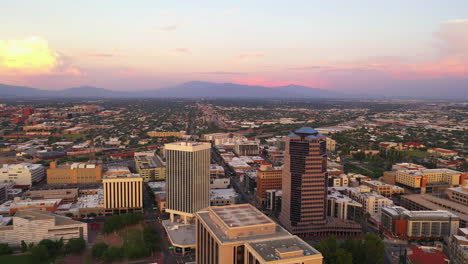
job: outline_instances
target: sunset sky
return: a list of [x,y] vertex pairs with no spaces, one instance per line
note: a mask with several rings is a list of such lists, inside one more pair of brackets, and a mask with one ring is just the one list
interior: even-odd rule
[[164,87],[192,80],[227,82],[273,86],[293,83],[344,92],[375,93],[393,91],[444,89],[466,92],[468,85],[468,0],[456,0],[329,1],[299,0],[176,0],[166,1],[144,0],[13,0],[0,0],[0,83],[29,86],[47,89],[59,89],[77,86],[89,85],[117,90],[138,90]]

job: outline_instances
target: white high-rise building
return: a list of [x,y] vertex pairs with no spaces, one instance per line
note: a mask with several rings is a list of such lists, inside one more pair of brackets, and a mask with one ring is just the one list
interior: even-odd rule
[[178,142],[165,145],[167,184],[167,205],[166,212],[170,213],[172,222],[177,214],[186,222],[194,217],[194,213],[210,206],[210,174],[211,144],[202,142]]

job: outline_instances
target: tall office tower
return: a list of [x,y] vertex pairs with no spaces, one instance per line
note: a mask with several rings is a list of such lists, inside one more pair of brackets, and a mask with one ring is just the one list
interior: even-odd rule
[[143,203],[143,178],[136,174],[117,174],[115,175],[110,175],[104,176],[103,180],[104,198],[104,205],[106,209],[112,209],[116,211],[123,212],[138,212],[142,211]]
[[296,236],[292,235],[250,204],[237,204],[239,205],[221,206],[210,207],[196,213],[196,263],[211,264],[294,264],[298,263],[309,264],[322,264],[323,258],[321,253]]
[[176,215],[182,217],[186,224],[189,220],[193,218],[195,212],[210,206],[210,172],[211,144],[202,142],[178,142],[165,145],[166,164],[167,198],[167,205],[166,210],[170,215],[173,222]]
[[282,207],[280,217],[280,221],[284,227],[294,234],[302,236],[314,236],[319,229],[327,223],[326,214],[327,180],[327,166],[326,143],[326,137],[320,134],[312,128],[308,127],[304,127],[297,130],[286,138],[286,142],[285,163],[283,168],[282,189]]

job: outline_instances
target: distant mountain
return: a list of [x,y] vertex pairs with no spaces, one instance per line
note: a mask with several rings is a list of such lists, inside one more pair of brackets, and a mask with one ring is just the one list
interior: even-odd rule
[[132,96],[132,93],[126,92],[108,90],[103,88],[99,88],[88,86],[82,86],[80,87],[70,88],[60,91],[57,92],[57,96],[68,97],[121,97],[125,97]]
[[10,85],[0,84],[0,98],[5,98],[26,97],[38,97],[47,96],[52,93],[49,92],[51,91],[42,90],[28,87],[20,86],[16,86]]
[[0,98],[21,98],[25,97],[60,98],[126,98],[132,97],[159,98],[194,98],[198,97],[215,98],[330,98],[343,97],[343,95],[322,89],[293,85],[274,87],[270,87],[246,85],[231,83],[216,83],[196,81],[192,81],[168,88],[141,91],[129,92],[114,91],[106,89],[86,86],[66,89],[57,91],[42,90],[34,88],[17,86],[5,85],[0,84]]
[[246,85],[231,83],[216,83],[196,81],[192,81],[172,87],[160,89],[159,90],[147,91],[149,96],[160,97],[200,97],[223,98],[303,98],[305,97],[310,98],[339,97],[339,94],[322,89],[293,85],[273,87]]

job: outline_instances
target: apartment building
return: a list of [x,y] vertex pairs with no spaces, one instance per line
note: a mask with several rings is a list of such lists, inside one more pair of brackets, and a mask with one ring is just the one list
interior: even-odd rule
[[463,264],[468,263],[468,228],[460,228],[457,233],[453,235],[450,239],[449,246],[449,253],[451,261],[455,264]]
[[11,246],[19,247],[22,240],[27,244],[33,243],[38,244],[42,239],[58,240],[63,239],[65,243],[70,239],[75,238],[83,238],[86,242],[88,239],[88,228],[87,223],[77,221],[45,211],[35,210],[26,210],[16,212],[9,223],[5,225],[0,225],[0,243],[7,243]]
[[102,166],[94,164],[86,163],[76,163],[57,165],[57,162],[51,162],[50,167],[47,171],[47,184],[90,184],[99,183],[102,181],[103,171]]
[[386,197],[389,197],[396,194],[402,194],[404,193],[404,189],[398,186],[393,185],[384,183],[384,182],[373,180],[369,181],[365,181],[361,183],[364,185],[368,186],[371,190],[376,192]]
[[310,264],[319,264],[323,263],[323,257],[318,251],[296,236],[293,236],[254,207],[248,204],[215,207],[210,207],[196,213],[196,262],[207,264],[291,264],[301,263]]
[[393,201],[379,194],[370,191],[370,189],[366,189],[361,187],[362,188],[350,188],[348,191],[348,196],[352,199],[359,203],[363,206],[363,212],[364,214],[368,213],[371,216],[379,218],[383,207],[393,206]]
[[399,206],[393,206],[382,209],[381,220],[382,228],[396,236],[405,239],[428,238],[437,238],[448,237],[456,233],[459,227],[459,217],[451,212],[443,210],[429,211],[411,211]]
[[362,217],[362,209],[363,205],[355,201],[349,197],[338,192],[333,191],[328,194],[327,199],[327,216],[347,220],[356,220]]
[[282,185],[282,167],[275,167],[271,164],[262,164],[257,170],[257,186],[256,199],[257,203],[263,207],[267,206],[266,205],[266,201],[267,197],[266,192],[268,190],[280,189],[281,191]]
[[452,188],[448,188],[447,191],[448,198],[453,201],[459,203],[463,205],[468,206],[468,185],[463,185],[465,186],[461,186]]
[[442,188],[460,185],[460,180],[462,173],[458,171],[447,169],[425,169],[423,170],[406,170],[396,171],[396,184],[402,187],[410,190],[416,192],[424,193],[428,192],[429,193],[434,191],[438,187],[442,186]]
[[0,168],[0,182],[13,183],[18,186],[30,187],[31,186],[42,181],[45,177],[45,168],[40,164],[22,163],[20,164],[4,164],[2,168]]
[[138,173],[142,177],[145,182],[152,181],[160,181],[166,179],[166,171],[165,164],[160,157],[151,151],[152,152],[140,152],[134,154],[135,166]]

